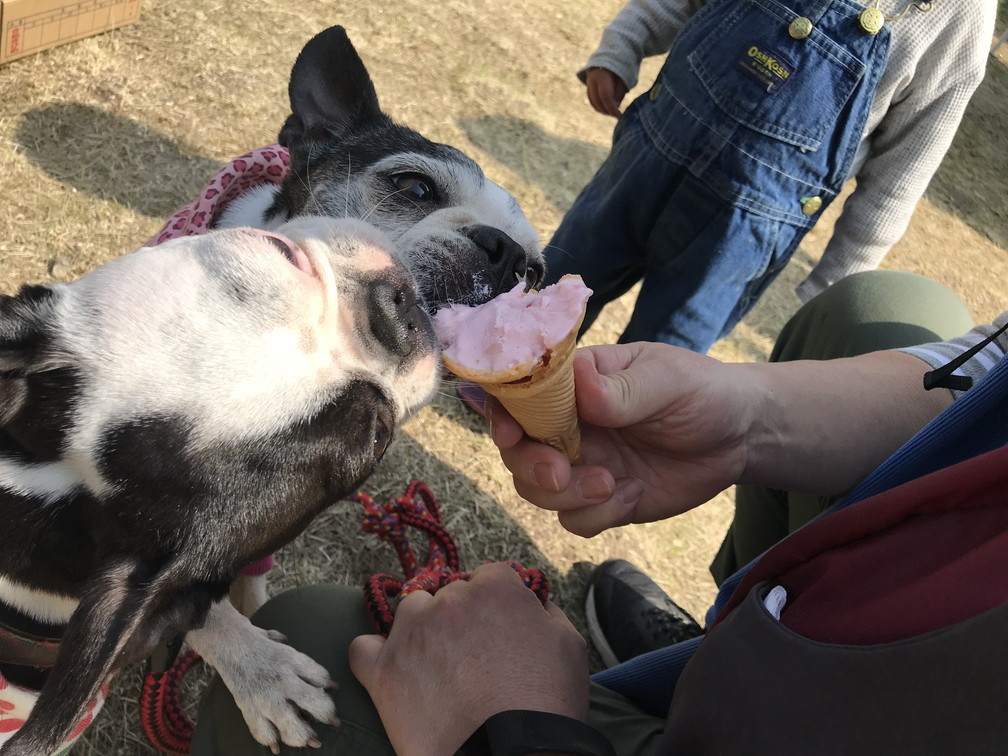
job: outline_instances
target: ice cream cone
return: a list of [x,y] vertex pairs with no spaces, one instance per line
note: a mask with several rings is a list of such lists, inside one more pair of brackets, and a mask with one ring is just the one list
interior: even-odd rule
[[584,314],[583,312],[569,333],[556,347],[549,350],[533,364],[526,364],[496,371],[471,369],[457,363],[444,354],[445,366],[461,379],[475,382],[498,400],[519,423],[529,436],[559,449],[572,461],[578,457],[580,446],[580,435],[574,388],[573,363],[578,333]]

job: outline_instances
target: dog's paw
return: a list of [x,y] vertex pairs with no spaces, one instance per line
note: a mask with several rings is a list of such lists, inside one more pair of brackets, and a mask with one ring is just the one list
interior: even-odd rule
[[256,627],[238,613],[228,600],[224,599],[213,606],[204,627],[190,632],[186,640],[217,672],[233,696],[254,738],[278,754],[280,742],[295,747],[319,747],[319,742],[308,718],[338,726],[334,702],[326,690],[336,687],[325,668],[303,653],[286,644],[284,636],[279,632]]
[[239,707],[254,738],[278,754],[280,742],[296,747],[320,747],[316,735],[304,714],[320,722],[339,725],[334,702],[326,690],[335,687],[326,669],[309,657],[284,643],[285,639],[279,632],[252,628],[257,637],[247,639],[246,654],[229,670],[217,669]]

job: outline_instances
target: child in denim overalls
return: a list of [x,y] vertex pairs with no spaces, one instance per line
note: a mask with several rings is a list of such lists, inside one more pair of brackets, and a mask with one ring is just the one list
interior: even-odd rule
[[567,273],[580,273],[594,293],[583,325],[585,330],[605,305],[642,281],[633,316],[619,341],[661,341],[705,352],[743,317],[787,263],[801,240],[852,174],[859,185],[847,203],[823,259],[797,292],[804,301],[847,274],[876,267],[905,229],[916,204],[949,145],[969,98],[982,78],[994,23],[995,3],[984,0],[940,0],[907,8],[893,0],[880,1],[877,17],[889,17],[879,30],[861,22],[865,7],[854,0],[711,0],[631,0],[607,29],[601,45],[579,76],[603,68],[613,89],[606,101],[589,82],[590,99],[598,111],[616,115],[622,95],[635,84],[641,58],[672,47],[653,87],[629,106],[616,127],[611,154],[568,212],[547,249],[547,284]]

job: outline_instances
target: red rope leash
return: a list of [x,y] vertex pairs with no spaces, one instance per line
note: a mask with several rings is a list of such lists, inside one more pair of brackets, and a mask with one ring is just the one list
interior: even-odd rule
[[[454,540],[444,527],[436,500],[428,487],[421,480],[412,480],[403,495],[380,505],[368,494],[359,492],[350,497],[362,505],[362,528],[392,545],[398,555],[406,580],[400,580],[386,574],[374,574],[364,583],[365,600],[378,632],[387,637],[392,625],[395,608],[399,601],[413,591],[422,590],[432,593],[451,582],[469,579],[470,573],[460,573],[459,553]],[[548,599],[549,586],[547,576],[538,569],[526,568],[514,562],[507,562],[543,603]],[[405,535],[406,527],[413,527],[428,534],[428,556],[425,564],[421,566]]]
[[140,719],[144,731],[153,746],[163,752],[175,756],[184,756],[190,752],[194,724],[185,713],[179,699],[179,690],[185,675],[201,658],[195,651],[187,650],[178,656],[165,672],[148,671],[145,675],[140,696]]
[[[363,515],[362,528],[392,545],[396,551],[406,579],[400,580],[386,574],[373,574],[365,583],[365,599],[378,631],[386,637],[391,629],[396,604],[412,591],[423,590],[433,593],[455,580],[467,580],[471,574],[461,572],[457,546],[443,525],[438,505],[432,493],[422,481],[413,480],[402,495],[380,506],[367,493],[359,492],[349,498],[361,504]],[[184,676],[202,657],[189,649],[178,656],[167,670],[160,672],[149,670],[145,676],[140,693],[140,716],[143,729],[153,747],[172,756],[184,756],[190,752],[194,724],[185,713],[179,699],[180,689]],[[542,602],[547,601],[549,590],[548,580],[542,571],[523,567],[515,562],[507,562]],[[427,534],[428,552],[426,563],[421,565],[406,536],[406,527],[412,527]]]

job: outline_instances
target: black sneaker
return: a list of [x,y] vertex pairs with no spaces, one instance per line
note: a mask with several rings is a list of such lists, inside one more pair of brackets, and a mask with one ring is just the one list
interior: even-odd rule
[[698,623],[672,600],[661,588],[630,562],[619,558],[604,562],[595,568],[590,580],[585,602],[586,617],[590,636],[595,647],[608,668],[639,655],[702,635],[704,631]]

